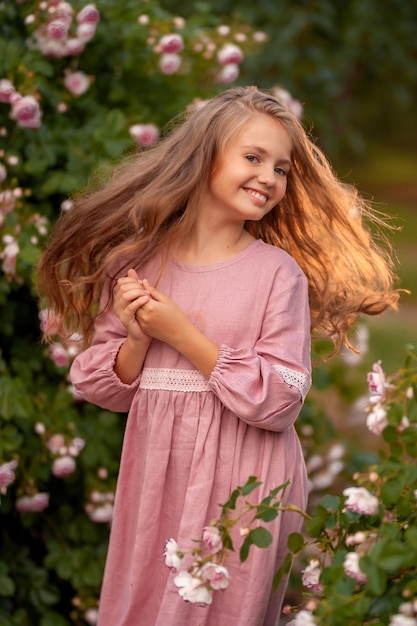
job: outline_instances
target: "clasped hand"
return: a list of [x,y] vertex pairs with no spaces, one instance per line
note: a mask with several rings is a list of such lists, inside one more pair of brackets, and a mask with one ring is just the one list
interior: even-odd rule
[[147,339],[155,338],[174,346],[184,335],[190,322],[185,313],[168,297],[150,285],[146,279],[140,280],[135,270],[129,269],[127,276],[118,279],[115,297],[115,310],[131,339],[142,342]]

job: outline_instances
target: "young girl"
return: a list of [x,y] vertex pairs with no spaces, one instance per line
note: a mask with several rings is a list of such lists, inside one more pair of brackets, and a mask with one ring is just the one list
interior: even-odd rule
[[39,265],[39,288],[55,315],[61,337],[81,332],[86,346],[72,364],[71,379],[84,399],[111,410],[128,413],[108,555],[99,609],[99,626],[272,626],[278,623],[285,584],[274,594],[271,582],[287,551],[287,536],[301,527],[300,515],[284,511],[267,528],[273,532],[273,545],[265,551],[254,547],[243,565],[235,552],[225,563],[232,576],[227,590],[215,592],[210,606],[200,606],[180,599],[173,581],[175,574],[164,565],[163,553],[166,540],[175,537],[180,547],[191,547],[230,496],[230,491],[253,475],[263,482],[256,499],[289,480],[284,500],[301,508],[306,507],[307,486],[303,455],[293,426],[310,385],[310,332],[333,339],[337,353],[359,313],[376,314],[396,305],[398,295],[392,288],[391,264],[374,242],[362,219],[373,215],[354,189],[340,182],[292,113],[273,97],[253,87],[227,90],[184,118],[158,145],[133,157],[106,185],[77,199],[71,212],[61,216]]

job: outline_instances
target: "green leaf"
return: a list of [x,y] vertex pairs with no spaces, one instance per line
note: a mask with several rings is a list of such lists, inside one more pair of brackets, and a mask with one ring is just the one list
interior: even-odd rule
[[289,535],[288,542],[288,548],[292,551],[290,552],[296,553],[300,552],[305,546],[306,545],[302,534],[295,532],[294,532]]
[[244,496],[248,495],[254,490],[262,484],[262,482],[258,481],[256,477],[254,476],[250,476],[247,482],[241,489],[242,495]]
[[272,535],[268,530],[263,527],[257,527],[250,531],[250,534],[253,544],[261,548],[267,548],[272,542]]
[[13,580],[9,577],[6,575],[0,575],[0,596],[6,597],[9,596],[13,596],[15,592],[15,584]]
[[293,558],[291,554],[287,554],[284,560],[283,565],[279,568],[274,576],[272,586],[274,591],[276,591],[283,577],[289,573],[291,569],[293,561]]

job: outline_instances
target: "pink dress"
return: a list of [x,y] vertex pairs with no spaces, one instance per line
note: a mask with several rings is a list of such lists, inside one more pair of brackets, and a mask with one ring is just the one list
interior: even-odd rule
[[[307,485],[303,455],[294,425],[310,383],[310,323],[306,278],[294,260],[285,251],[257,240],[235,257],[207,266],[187,266],[170,259],[157,288],[174,300],[205,335],[222,347],[209,381],[172,347],[153,339],[140,376],[133,384],[123,384],[113,371],[114,360],[126,334],[112,308],[98,318],[94,344],[75,359],[70,375],[76,388],[85,399],[109,410],[128,412],[107,561],[99,608],[99,626],[276,626],[286,584],[273,594],[271,587],[273,576],[287,552],[287,536],[301,527],[302,518],[294,512],[281,513],[273,523],[262,523],[273,535],[273,543],[267,550],[252,546],[247,561],[240,563],[237,549],[225,563],[231,574],[229,588],[214,592],[212,605],[202,606],[183,601],[172,581],[176,574],[165,565],[163,555],[166,539],[174,538],[184,550],[195,546],[192,540],[201,538],[203,528],[220,515],[220,505],[227,501],[231,491],[254,474],[264,484],[252,494],[257,502],[273,488],[290,480],[285,500],[305,509]],[[156,260],[137,270],[140,277],[154,282],[159,267]]]

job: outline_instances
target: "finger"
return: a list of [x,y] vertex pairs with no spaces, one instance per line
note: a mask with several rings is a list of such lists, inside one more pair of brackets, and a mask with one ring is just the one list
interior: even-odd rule
[[139,283],[139,278],[136,271],[132,268],[128,270],[127,276],[138,281]]

